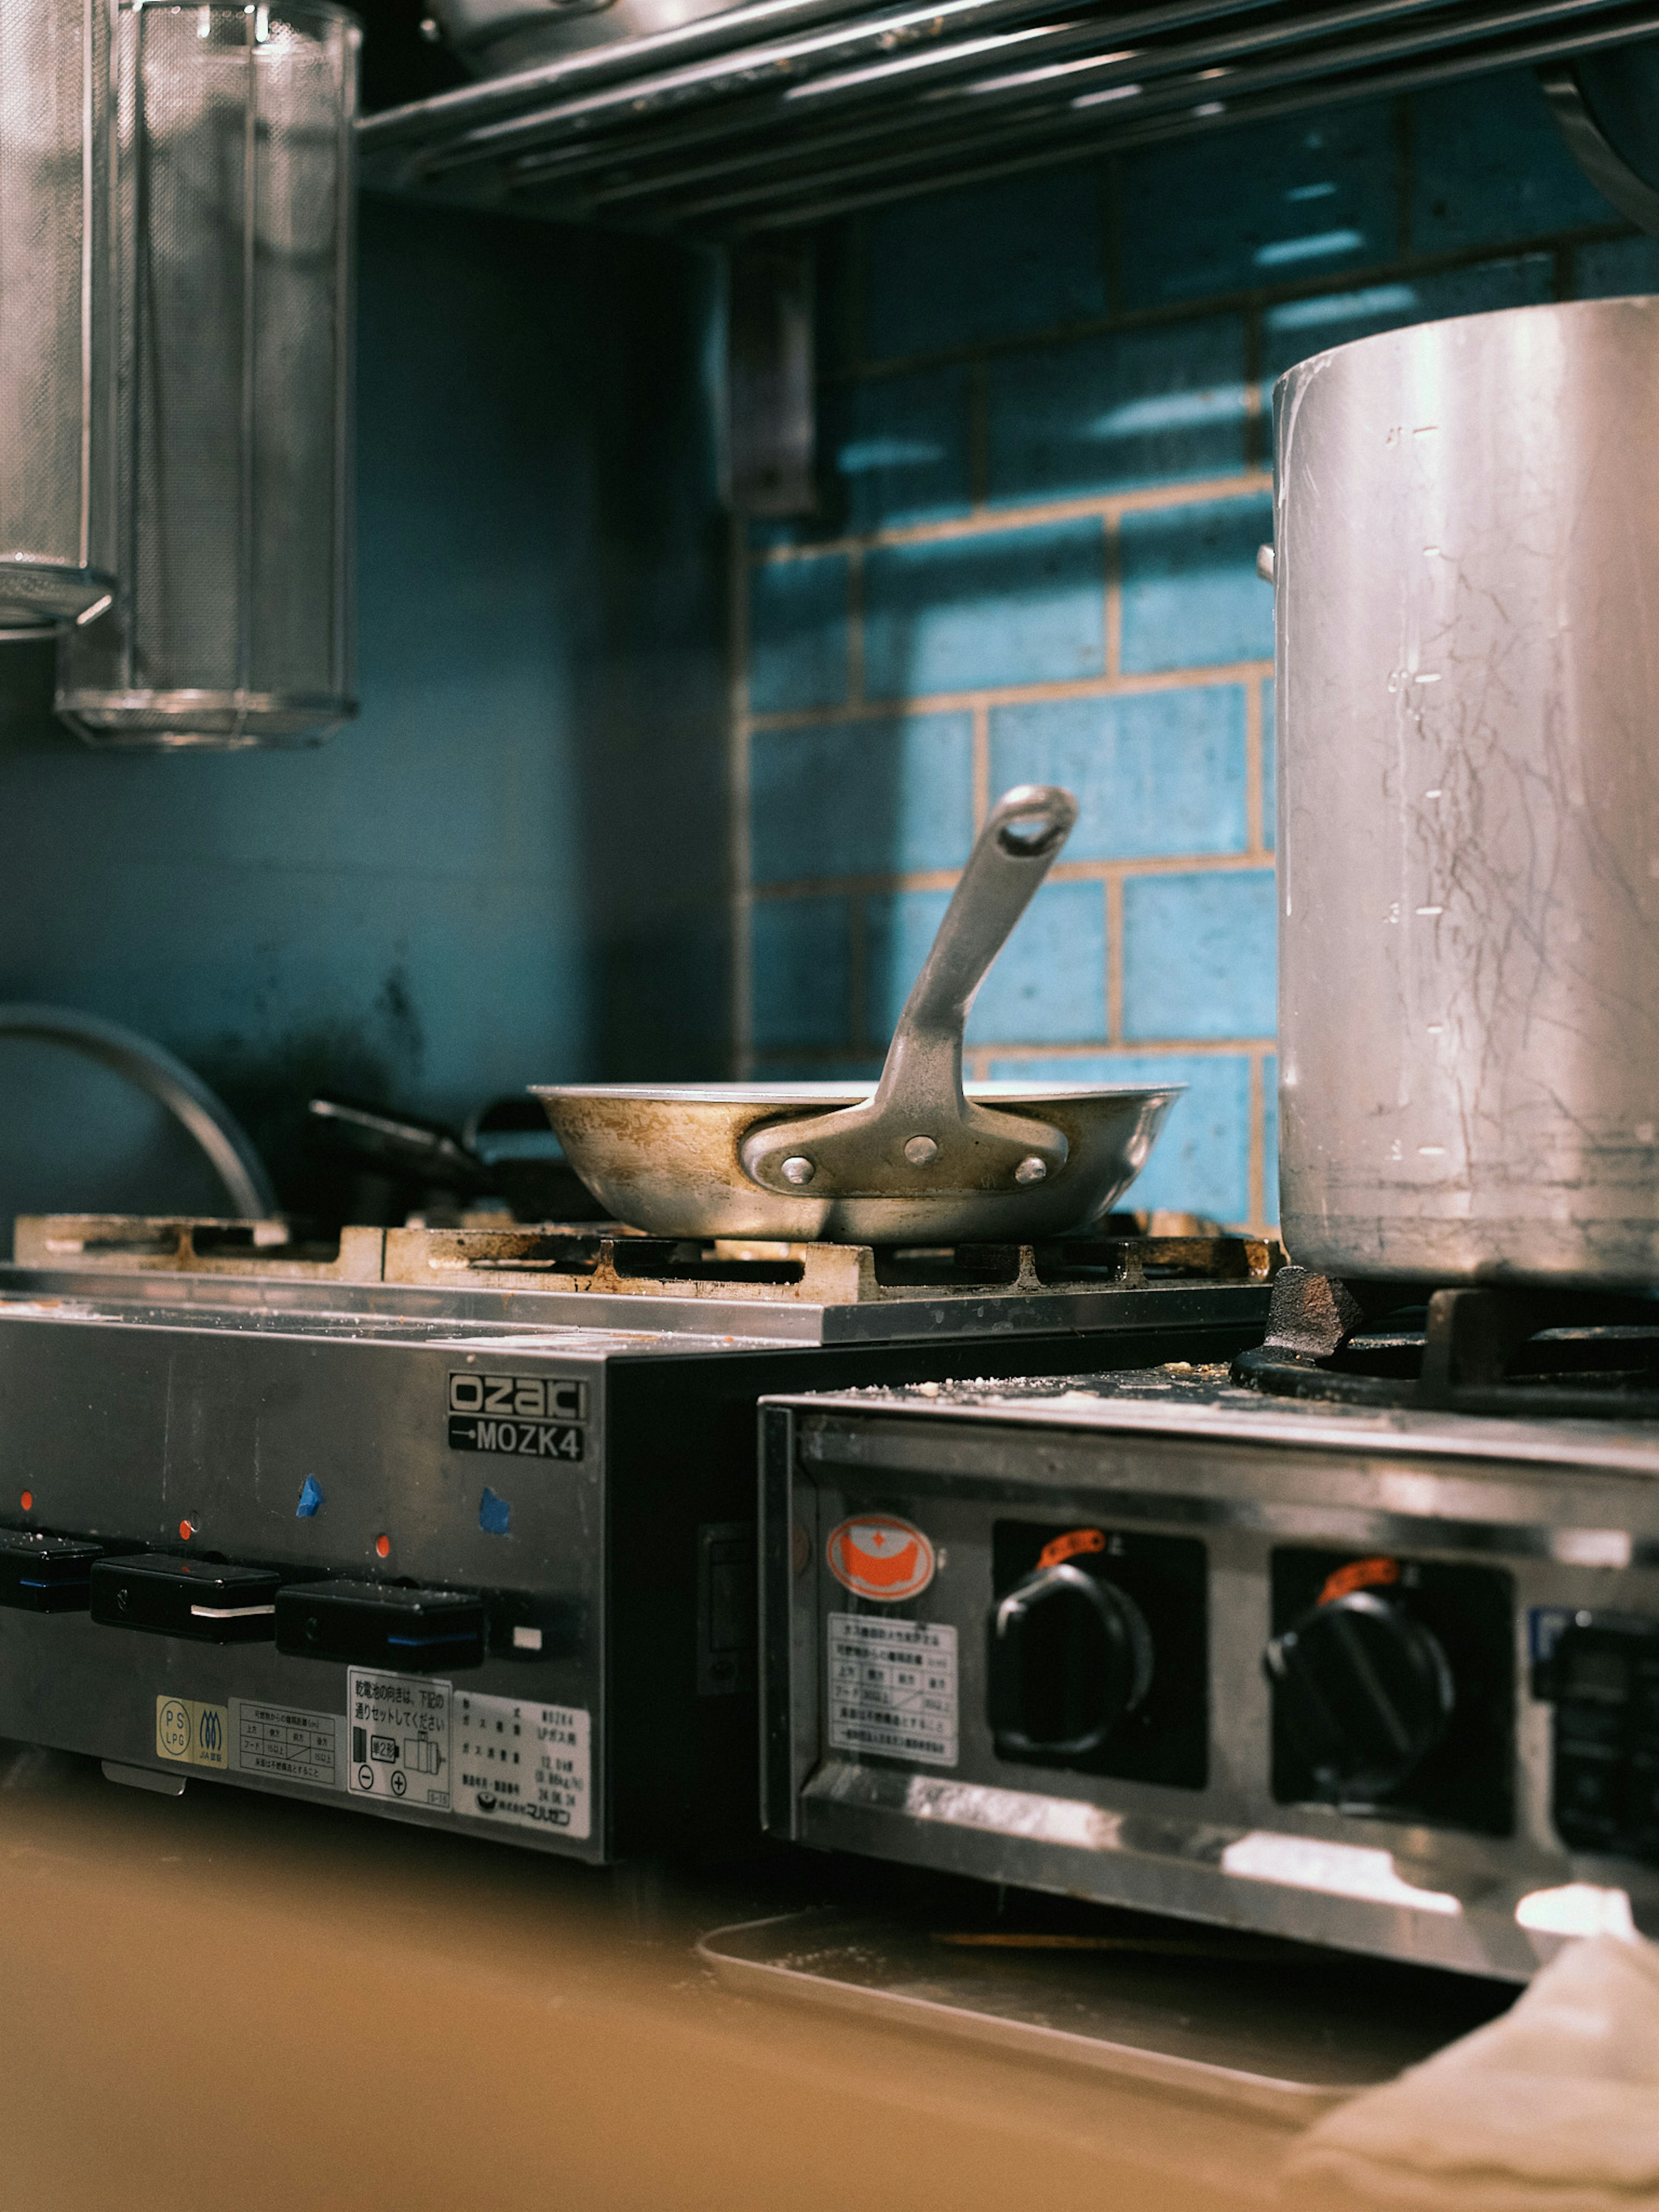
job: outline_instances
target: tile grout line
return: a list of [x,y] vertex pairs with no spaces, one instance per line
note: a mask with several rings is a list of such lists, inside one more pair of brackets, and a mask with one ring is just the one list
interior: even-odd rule
[[[1048,882],[1111,884],[1133,878],[1185,874],[1261,873],[1271,872],[1274,855],[1247,852],[1136,855],[1132,858],[1057,860],[1049,872]],[[945,868],[793,878],[750,885],[750,896],[757,902],[773,902],[836,896],[876,896],[951,890],[959,878],[960,869]]]
[[1539,254],[1545,255],[1643,234],[1631,222],[1611,215],[1607,222],[1565,226],[1530,236],[1419,252],[1407,246],[1384,259],[1340,270],[1331,269],[1276,285],[1256,286],[1114,311],[1109,313],[899,355],[860,357],[848,368],[829,370],[817,379],[823,387],[856,381],[879,381],[970,362],[1033,355],[1123,334],[1177,330],[1182,326],[1258,314],[1307,300],[1346,297],[1393,277],[1430,278]]
[[1253,1224],[1265,1221],[1265,1121],[1262,1054],[1253,1051],[1249,1059],[1249,1138],[1247,1188],[1247,1218]]
[[761,712],[749,717],[757,732],[816,731],[841,724],[872,720],[906,720],[925,714],[1065,700],[1139,696],[1152,692],[1243,684],[1273,673],[1272,660],[1265,658],[1182,668],[1035,681],[1022,684],[984,685],[957,692],[917,693],[897,698],[860,699],[855,703]]
[[1249,853],[1254,859],[1272,860],[1263,846],[1265,815],[1263,801],[1263,682],[1259,677],[1244,684],[1247,840]]
[[989,708],[981,700],[972,707],[971,766],[972,785],[972,818],[975,836],[983,826],[990,805],[990,760]]
[[756,567],[782,566],[852,555],[876,548],[949,542],[992,534],[1039,529],[1066,522],[1115,519],[1126,514],[1164,511],[1261,496],[1273,489],[1271,471],[1258,467],[1104,492],[1011,501],[1006,506],[971,505],[966,512],[910,524],[890,525],[866,533],[848,533],[803,544],[771,545],[750,554]]

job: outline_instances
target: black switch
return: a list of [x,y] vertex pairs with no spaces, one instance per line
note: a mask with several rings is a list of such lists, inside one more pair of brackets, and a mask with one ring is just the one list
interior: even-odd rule
[[437,1673],[482,1664],[484,1656],[485,1619],[483,1600],[474,1594],[354,1580],[330,1579],[284,1588],[276,1600],[276,1635],[278,1650],[287,1654],[407,1673]]
[[270,1640],[274,1632],[275,1604],[282,1577],[275,1571],[149,1553],[94,1563],[89,1577],[92,1618],[101,1624],[216,1644]]
[[45,1613],[88,1609],[92,1567],[103,1555],[103,1547],[94,1542],[17,1530],[0,1530],[0,1606]]

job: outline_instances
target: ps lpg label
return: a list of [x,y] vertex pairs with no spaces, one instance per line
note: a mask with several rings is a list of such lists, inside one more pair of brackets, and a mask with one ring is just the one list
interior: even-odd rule
[[347,1784],[349,1793],[428,1808],[448,1809],[451,1805],[451,1685],[447,1681],[354,1668],[349,1670],[347,1720],[349,1735]]
[[590,1716],[586,1711],[462,1692],[453,1695],[452,1722],[456,1766],[455,1810],[465,1816],[580,1840],[590,1837],[592,1817]]

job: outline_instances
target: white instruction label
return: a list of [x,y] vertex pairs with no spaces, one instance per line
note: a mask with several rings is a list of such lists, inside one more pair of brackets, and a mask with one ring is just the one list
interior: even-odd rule
[[346,1781],[349,1793],[446,1810],[451,1806],[451,1686],[447,1681],[356,1668],[349,1669],[347,1724],[349,1734]]
[[462,1692],[453,1694],[452,1729],[456,1766],[455,1809],[464,1815],[585,1839],[591,1834],[590,1716],[586,1711]]
[[874,1751],[940,1765],[955,1765],[958,1754],[958,1692],[957,1632],[953,1626],[832,1613],[828,1617],[830,1742],[834,1748]]
[[340,1789],[345,1783],[340,1742],[342,1717],[236,1698],[231,1704],[230,1760],[236,1769],[246,1773],[301,1783],[323,1789]]

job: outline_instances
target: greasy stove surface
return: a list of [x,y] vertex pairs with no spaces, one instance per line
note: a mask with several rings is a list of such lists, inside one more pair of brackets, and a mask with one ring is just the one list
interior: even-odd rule
[[1242,1359],[1228,1364],[1181,1360],[1117,1372],[987,1381],[981,1379],[820,1394],[811,1401],[812,1413],[842,1409],[920,1415],[962,1414],[1006,1423],[1188,1436],[1206,1443],[1237,1443],[1387,1456],[1407,1455],[1606,1468],[1659,1475],[1659,1420],[1547,1418],[1520,1413],[1512,1417],[1485,1417],[1427,1407],[1268,1395],[1235,1379]]
[[908,1339],[1162,1328],[1195,1322],[1265,1324],[1275,1249],[1261,1239],[1227,1237],[1075,1238],[1035,1245],[903,1248],[653,1239],[614,1227],[557,1224],[452,1228],[349,1229],[324,1247],[290,1243],[286,1224],[59,1215],[19,1219],[14,1269],[0,1271],[0,1293],[112,1297],[133,1307],[401,1316],[421,1325],[466,1321],[778,1343],[872,1343]]

